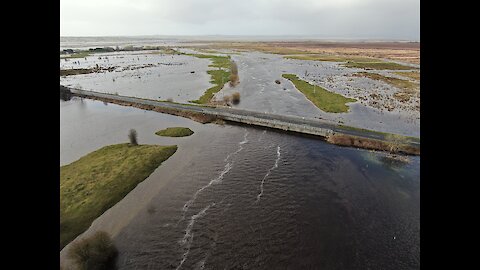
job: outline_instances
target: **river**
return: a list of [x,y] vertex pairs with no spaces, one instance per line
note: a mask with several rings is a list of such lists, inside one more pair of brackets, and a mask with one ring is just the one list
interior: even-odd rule
[[[394,162],[386,154],[332,145],[315,138],[298,136],[265,129],[233,125],[200,124],[184,118],[94,101],[75,99],[60,104],[61,126],[61,165],[74,161],[89,152],[109,144],[126,142],[129,128],[137,128],[140,143],[157,144],[178,144],[179,150],[121,201],[98,218],[83,236],[89,235],[98,230],[104,230],[111,234],[119,250],[118,269],[389,269],[418,269],[420,262],[420,157],[409,157],[410,163]],[[196,133],[184,138],[165,138],[156,136],[153,132],[169,126],[187,126]],[[60,254],[64,259],[65,250]]]

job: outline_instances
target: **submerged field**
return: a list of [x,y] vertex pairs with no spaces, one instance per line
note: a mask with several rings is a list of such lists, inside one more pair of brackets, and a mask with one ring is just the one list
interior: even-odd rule
[[177,149],[176,146],[142,145],[118,144],[104,147],[87,155],[68,165],[60,167],[60,248],[62,248],[77,236],[89,227],[92,221],[119,201],[139,183],[149,176],[160,164],[174,154]]
[[[342,124],[386,132],[397,133],[410,136],[419,136],[420,108],[419,75],[417,62],[405,59],[419,59],[418,43],[335,43],[303,42],[207,42],[196,45],[189,43],[179,44],[175,49],[130,51],[91,54],[84,59],[61,59],[60,66],[62,70],[61,83],[76,88],[129,96],[180,103],[219,105],[228,105],[242,109],[258,111],[275,114],[327,119]],[[323,110],[318,106],[322,99],[312,103],[310,98],[282,79],[282,74],[293,74],[301,80],[320,86],[333,94],[354,99],[358,102],[347,105],[327,105],[331,99],[324,100]],[[229,84],[232,77],[231,69],[233,61],[238,67],[238,77],[242,83]],[[228,100],[236,93],[241,97],[239,104],[229,104]]]

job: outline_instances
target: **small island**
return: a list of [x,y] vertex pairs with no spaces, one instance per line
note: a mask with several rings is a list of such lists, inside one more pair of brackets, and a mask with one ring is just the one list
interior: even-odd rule
[[183,137],[192,135],[194,132],[188,128],[182,127],[171,127],[156,132],[155,134],[160,136],[171,137]]
[[141,182],[147,178],[155,169],[176,152],[178,146],[142,145],[123,143],[104,147],[89,154],[70,164],[60,167],[60,248],[62,248],[80,234],[86,230],[95,219],[108,209],[117,203]]

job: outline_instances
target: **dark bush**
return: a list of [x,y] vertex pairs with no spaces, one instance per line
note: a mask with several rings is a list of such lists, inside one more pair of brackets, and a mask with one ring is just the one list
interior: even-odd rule
[[236,92],[232,94],[232,103],[236,105],[237,104],[240,102],[240,93],[238,92]]
[[61,85],[60,86],[60,99],[65,100],[63,101],[67,101],[71,99],[72,95],[71,91],[68,88]]
[[114,245],[110,237],[106,232],[98,231],[93,236],[74,242],[68,255],[77,265],[79,269],[86,270],[96,270],[115,269],[115,260],[118,254],[118,250]]
[[134,145],[138,145],[137,137],[137,133],[135,129],[131,129],[128,136],[131,144]]

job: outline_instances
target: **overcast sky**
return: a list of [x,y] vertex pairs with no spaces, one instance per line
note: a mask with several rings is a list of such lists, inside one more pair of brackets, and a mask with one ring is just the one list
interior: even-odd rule
[[321,38],[358,38],[420,40],[420,0],[80,0],[60,0],[60,36],[109,36],[154,35],[286,35],[317,36]]

